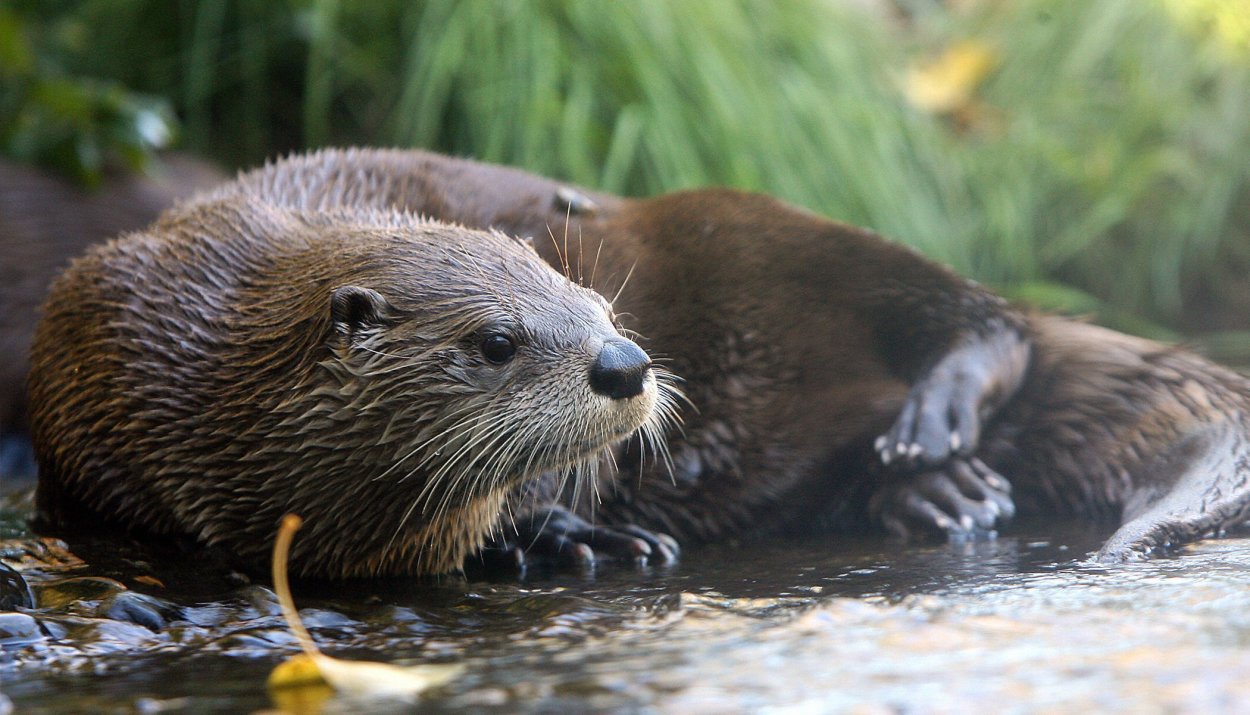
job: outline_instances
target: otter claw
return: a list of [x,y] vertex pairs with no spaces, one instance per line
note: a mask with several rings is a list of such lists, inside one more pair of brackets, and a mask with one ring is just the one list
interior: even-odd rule
[[[978,445],[983,422],[1017,386],[1028,360],[1028,350],[1023,339],[1014,330],[1003,330],[980,336],[972,336],[952,349],[914,382],[893,424],[884,435],[884,444],[898,444],[899,466],[909,469],[932,469],[974,453]],[[906,452],[900,445],[913,445]]]
[[574,543],[569,551],[570,556],[574,565],[583,568],[593,570],[596,564],[596,558],[594,550],[588,545],[583,543]]
[[[592,570],[603,559],[630,562],[640,565],[668,565],[675,562],[680,552],[677,542],[668,535],[654,533],[633,525],[618,527],[595,526],[563,508],[554,506],[537,510],[517,520],[515,527],[480,552],[480,556],[467,562],[473,566],[482,565],[489,571],[524,572],[526,566],[546,561],[561,567],[571,567],[581,570]],[[500,553],[516,555],[512,557],[500,557]]]
[[926,534],[942,534],[953,540],[992,537],[994,527],[1014,515],[1015,508],[1009,496],[1010,487],[1004,479],[978,459],[954,462],[942,469],[923,473],[882,490],[873,497],[871,507],[885,527],[897,536],[907,540]]
[[599,211],[598,204],[580,192],[570,187],[561,186],[557,188],[554,199],[556,210],[565,211],[573,215],[593,215]]
[[527,564],[524,552],[518,547],[502,543],[495,545],[488,545],[472,556],[467,559],[464,565],[464,571],[471,575],[500,575],[505,574],[514,575],[518,578],[524,578],[527,571]]
[[620,526],[620,531],[633,535],[647,546],[646,556],[651,556],[658,565],[670,565],[676,562],[681,550],[677,540],[667,534],[651,532],[633,525]]
[[994,491],[1009,494],[1011,490],[1011,484],[991,470],[978,460],[973,459],[972,463],[985,469],[980,475],[988,487]]

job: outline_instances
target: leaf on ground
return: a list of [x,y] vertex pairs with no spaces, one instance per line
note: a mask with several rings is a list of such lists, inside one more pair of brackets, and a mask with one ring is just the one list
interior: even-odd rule
[[283,520],[275,545],[273,559],[273,577],[275,589],[284,617],[304,652],[285,661],[271,672],[267,685],[276,704],[284,710],[300,712],[314,710],[335,692],[354,698],[388,700],[411,700],[427,689],[441,685],[458,676],[464,669],[462,665],[432,665],[398,666],[381,662],[341,660],[322,654],[303,625],[294,604],[287,576],[287,564],[291,542],[302,522],[298,516],[288,514]]

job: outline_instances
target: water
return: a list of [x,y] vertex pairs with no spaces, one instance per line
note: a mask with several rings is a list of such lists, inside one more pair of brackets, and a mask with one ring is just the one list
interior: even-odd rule
[[[594,574],[536,574],[523,581],[391,581],[296,587],[296,599],[315,639],[332,655],[404,663],[465,662],[465,675],[421,699],[421,709],[436,712],[909,712],[1250,712],[1250,539],[1203,542],[1175,558],[1108,568],[1084,561],[1106,534],[1077,524],[1024,523],[998,541],[924,547],[832,538],[687,550],[677,567],[639,571],[627,566],[602,567]],[[18,712],[246,712],[274,707],[263,683],[272,667],[297,650],[268,589],[178,578],[160,585],[133,579],[149,565],[129,556],[107,566],[73,564],[31,573],[42,607],[28,614],[0,615],[0,689]],[[178,621],[160,631],[100,615],[136,601],[117,581],[183,605]],[[338,700],[325,705],[325,712],[405,711],[413,706]],[[27,537],[20,524],[20,507],[11,500],[0,521],[0,538]]]

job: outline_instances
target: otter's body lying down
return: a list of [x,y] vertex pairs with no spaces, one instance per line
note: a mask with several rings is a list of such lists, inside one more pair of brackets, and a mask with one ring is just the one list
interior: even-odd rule
[[616,331],[606,301],[592,291],[573,285],[515,238],[364,208],[310,212],[276,205],[262,195],[229,196],[174,208],[149,228],[89,250],[54,282],[32,349],[31,419],[40,472],[37,502],[49,522],[73,526],[99,519],[157,534],[186,534],[223,550],[245,567],[264,569],[278,521],[288,512],[302,515],[309,526],[293,550],[294,568],[304,576],[337,577],[438,573],[457,569],[497,527],[509,492],[531,479],[597,465],[599,453],[637,430],[659,430],[671,399],[646,354]]
[[581,500],[574,510],[600,525],[630,523],[703,542],[747,531],[885,526],[896,532],[937,531],[958,534],[991,528],[1015,511],[1079,514],[1121,525],[1099,555],[1104,561],[1133,558],[1241,523],[1250,509],[1249,382],[1234,373],[1181,350],[1060,318],[1022,315],[996,296],[905,248],[760,195],[710,188],[637,201],[577,190],[523,172],[420,152],[361,150],[292,157],[248,174],[214,194],[216,198],[261,195],[278,205],[314,213],[341,209],[415,212],[437,220],[533,238],[546,261],[606,296],[643,347],[680,378],[691,405],[667,436],[672,465],[651,457],[634,439],[623,443],[601,471],[600,501]]

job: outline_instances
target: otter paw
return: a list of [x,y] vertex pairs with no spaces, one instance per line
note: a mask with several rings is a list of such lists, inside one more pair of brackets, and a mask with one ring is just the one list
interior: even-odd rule
[[953,349],[928,370],[912,387],[893,426],[875,442],[874,447],[883,464],[899,466],[905,469],[934,469],[954,458],[968,457],[977,450],[983,421],[1017,388],[1027,367],[1030,353],[1027,342],[1014,330],[999,330],[993,334],[970,340]]
[[599,560],[628,561],[640,565],[668,565],[676,562],[680,552],[677,542],[670,536],[649,531],[633,525],[609,527],[592,524],[562,507],[547,507],[524,514],[516,519],[515,526],[505,525],[504,535],[495,539],[473,558],[489,571],[511,571],[524,572],[529,565],[539,562],[581,569],[592,569]]
[[887,530],[902,539],[909,540],[935,535],[945,535],[948,539],[957,540],[995,537],[995,525],[1012,518],[1015,511],[1008,482],[978,459],[951,462],[947,467],[917,475],[900,484],[882,490],[874,497],[872,507]]
[[910,469],[932,468],[942,465],[953,457],[969,455],[976,448],[980,433],[978,406],[982,397],[980,383],[961,373],[935,369],[931,374],[913,386],[893,427],[875,441],[874,448],[883,464]]

